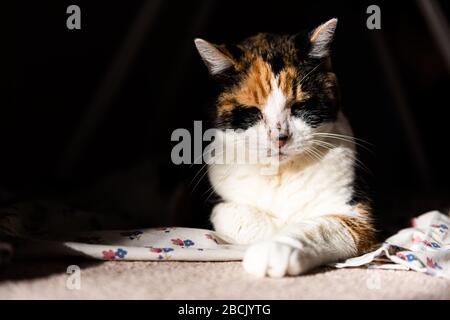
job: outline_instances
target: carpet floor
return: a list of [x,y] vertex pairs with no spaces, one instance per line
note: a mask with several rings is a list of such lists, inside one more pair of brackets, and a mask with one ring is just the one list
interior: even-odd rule
[[[62,261],[25,261],[12,263],[0,268],[0,299],[7,299],[450,299],[450,280],[437,278],[410,271],[351,269],[339,269],[323,268],[302,276],[279,279],[258,279],[245,273],[239,262],[91,262]],[[71,263],[80,266],[80,280],[81,288],[77,290],[69,290],[66,284],[69,274],[65,271]]]

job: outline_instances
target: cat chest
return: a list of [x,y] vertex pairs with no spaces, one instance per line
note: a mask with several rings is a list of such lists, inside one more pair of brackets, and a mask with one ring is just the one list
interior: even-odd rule
[[292,215],[300,212],[306,215],[311,211],[316,211],[317,208],[322,207],[331,206],[345,201],[343,191],[334,180],[317,179],[309,176],[297,176],[286,179],[278,177],[241,177],[231,178],[224,186],[222,190],[226,198],[230,201],[242,203],[257,207],[275,216],[286,219]]

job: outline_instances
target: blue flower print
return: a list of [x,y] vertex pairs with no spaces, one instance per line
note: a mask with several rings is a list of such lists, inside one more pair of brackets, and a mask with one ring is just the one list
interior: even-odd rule
[[195,245],[196,244],[192,241],[188,239],[186,240],[184,240],[184,245],[187,247]]
[[406,257],[409,262],[411,262],[415,260],[416,260],[416,256],[412,254],[407,254]]
[[118,248],[115,254],[115,256],[122,259],[127,255],[127,251],[123,249],[119,248],[119,250]]
[[434,242],[431,242],[431,246],[434,248],[440,248],[440,245]]

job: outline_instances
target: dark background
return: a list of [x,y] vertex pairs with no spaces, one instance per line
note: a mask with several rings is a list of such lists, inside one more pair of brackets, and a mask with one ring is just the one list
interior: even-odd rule
[[[450,173],[448,155],[448,122],[449,58],[436,41],[419,1],[271,1],[171,1],[18,1],[14,7],[12,76],[6,83],[8,95],[0,110],[1,144],[0,188],[4,205],[17,201],[52,201],[111,215],[128,214],[139,218],[132,223],[140,226],[173,225],[208,227],[207,217],[214,198],[209,196],[206,177],[194,188],[202,173],[189,185],[201,166],[175,166],[170,162],[171,134],[175,128],[184,127],[192,131],[194,120],[206,120],[212,108],[214,86],[194,47],[193,39],[198,36],[217,43],[239,41],[258,32],[295,33],[303,29],[311,29],[334,16],[339,19],[332,57],[342,90],[343,106],[357,137],[368,141],[371,152],[360,148],[361,161],[370,169],[364,175],[370,191],[380,228],[388,234],[405,225],[408,218],[428,210],[448,207]],[[371,3],[381,6],[382,30],[368,30],[366,9]],[[81,7],[81,30],[68,30],[66,9],[72,3]],[[439,5],[446,23],[448,5],[445,1],[432,1]]]

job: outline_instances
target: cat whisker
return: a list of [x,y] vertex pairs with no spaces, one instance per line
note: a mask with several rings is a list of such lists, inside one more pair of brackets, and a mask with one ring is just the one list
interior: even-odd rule
[[[372,174],[372,173],[366,165],[360,160],[358,158],[356,155],[353,155],[349,154],[348,157],[349,157],[355,162],[355,166],[361,169],[367,173]],[[318,140],[312,140],[312,142],[325,148],[330,150],[333,148],[337,147],[336,145],[324,141]]]
[[336,137],[340,137],[346,139],[352,140],[353,141],[357,141],[368,145],[373,146],[373,144],[363,139],[354,137],[352,136],[340,134],[323,132],[316,132],[318,133],[313,133],[314,136],[319,136]]
[[324,61],[323,61],[318,64],[310,71],[300,80],[299,85],[300,85],[316,70],[317,70],[318,67],[322,65]]
[[[203,179],[207,174],[209,170],[210,169],[206,166],[208,165],[206,164],[201,168],[207,167],[207,168],[198,180],[192,189],[191,192],[194,192],[197,187]],[[191,185],[193,181],[195,178],[195,176],[193,180],[192,180],[190,185]],[[200,172],[202,169],[199,170],[199,171]]]
[[[205,177],[208,172],[208,163],[204,163],[194,176],[190,183],[189,182],[189,187],[191,186],[199,174],[206,168],[205,172],[203,174],[198,180],[194,187],[192,188],[191,192],[195,191],[196,188],[204,177]],[[221,156],[225,152],[221,152],[214,156],[215,157]]]
[[320,161],[322,156],[313,146],[310,146],[308,147],[304,150],[312,155],[314,160],[319,161]]
[[[323,133],[314,133],[313,136],[322,137],[327,138],[334,139],[346,142],[353,143],[357,146],[358,146],[364,149],[373,154],[373,151],[366,146],[361,143],[357,141],[357,139],[350,136],[339,135]],[[370,144],[370,143],[363,140],[362,142],[365,143]]]
[[231,165],[230,167],[222,178],[218,183],[214,184],[203,193],[203,196],[208,193],[209,193],[208,197],[205,199],[205,203],[210,198],[218,186],[223,183],[224,180],[229,177],[230,173],[233,168]]

